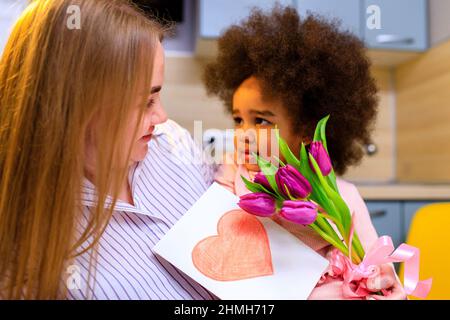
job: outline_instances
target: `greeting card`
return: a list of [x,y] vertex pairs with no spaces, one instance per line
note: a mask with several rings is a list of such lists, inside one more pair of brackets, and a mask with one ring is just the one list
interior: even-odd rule
[[222,299],[307,299],[313,289],[328,265],[328,261],[273,221],[255,216],[244,211],[237,206],[239,198],[218,184],[213,184],[206,192],[169,231],[157,244],[152,251],[162,257],[217,296]]

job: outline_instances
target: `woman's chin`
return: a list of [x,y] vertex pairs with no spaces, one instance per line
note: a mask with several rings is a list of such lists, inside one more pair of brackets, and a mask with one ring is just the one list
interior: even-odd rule
[[132,162],[139,162],[144,160],[148,152],[148,145],[146,144],[143,145],[138,147],[140,148],[134,152],[133,153],[131,157]]

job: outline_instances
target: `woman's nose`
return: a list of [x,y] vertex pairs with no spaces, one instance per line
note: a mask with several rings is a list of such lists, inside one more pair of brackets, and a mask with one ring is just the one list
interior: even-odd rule
[[163,123],[167,121],[168,119],[167,113],[166,112],[161,104],[158,104],[154,111],[153,115],[152,116],[152,125],[155,125]]

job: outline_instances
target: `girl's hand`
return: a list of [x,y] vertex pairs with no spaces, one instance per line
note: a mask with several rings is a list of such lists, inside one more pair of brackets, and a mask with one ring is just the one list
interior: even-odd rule
[[385,291],[389,292],[389,294],[385,296],[381,295],[370,295],[367,299],[382,300],[406,300],[407,296],[396,274],[392,264],[387,264],[380,266],[380,272],[374,276],[368,278],[366,283],[369,290],[374,292]]

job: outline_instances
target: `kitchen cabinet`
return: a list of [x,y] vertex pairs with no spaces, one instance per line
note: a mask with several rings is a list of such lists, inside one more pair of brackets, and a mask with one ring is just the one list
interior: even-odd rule
[[283,0],[279,1],[271,0],[242,0],[238,1],[222,0],[199,0],[199,10],[200,24],[199,29],[200,37],[205,38],[215,38],[219,37],[223,30],[247,17],[254,6],[265,10],[270,10],[275,4],[277,2],[284,6],[294,6],[294,0]]
[[379,236],[383,236],[386,235],[391,237],[395,247],[397,247],[403,240],[402,234],[403,230],[402,203],[399,201],[385,201],[387,202],[379,201],[366,202],[372,222]]
[[430,204],[440,202],[446,202],[444,201],[402,201],[368,201],[366,202],[371,218],[373,224],[376,229],[379,236],[387,235],[391,237],[395,247],[406,241],[412,219],[419,209]]
[[[365,21],[364,34],[364,40],[369,48],[378,49],[386,49],[416,51],[425,51],[428,47],[428,0],[364,0]],[[379,19],[379,26],[372,22],[371,18],[377,16]]]
[[302,17],[309,12],[321,15],[329,19],[337,18],[342,21],[341,30],[348,30],[364,41],[369,49],[421,52],[428,48],[428,0],[305,0],[243,0],[239,1],[219,0],[199,0],[199,32],[201,38],[216,38],[229,26],[240,21],[249,15],[252,7],[256,6],[264,10],[271,10],[277,1],[283,6],[294,6]]
[[309,12],[321,15],[328,19],[332,19],[337,18],[341,20],[341,30],[349,31],[361,38],[363,37],[363,33],[361,29],[362,23],[362,18],[361,12],[362,4],[361,0],[338,0],[340,1],[332,0],[297,0],[296,5],[300,16],[304,16]]
[[[204,38],[215,38],[219,36],[221,32],[232,24],[238,22],[249,14],[252,7],[255,6],[264,10],[271,10],[277,1],[273,0],[248,0],[240,1],[218,0],[200,0],[200,36]],[[342,0],[338,1],[332,0],[283,0],[278,2],[284,6],[293,6],[297,8],[300,15],[303,16],[309,12],[319,14],[330,19],[337,18],[342,20],[342,30],[349,30],[359,37],[363,36],[361,28],[361,0]]]

